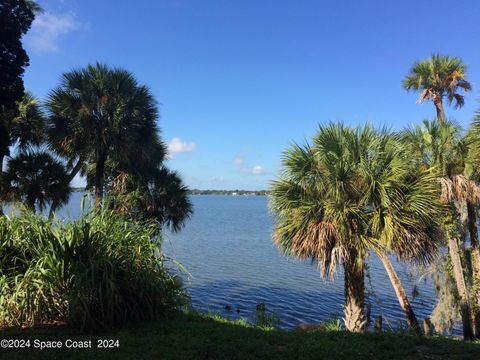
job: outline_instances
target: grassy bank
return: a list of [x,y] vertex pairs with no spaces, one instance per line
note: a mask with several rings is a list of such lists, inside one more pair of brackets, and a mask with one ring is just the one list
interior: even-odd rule
[[[176,315],[161,321],[132,326],[111,332],[92,335],[78,333],[61,326],[22,330],[8,330],[3,332],[0,338],[12,340],[30,340],[31,347],[24,349],[0,349],[1,359],[105,359],[291,359],[458,359],[480,359],[480,344],[466,343],[461,341],[443,338],[419,338],[398,334],[355,334],[339,331],[290,332],[255,328],[240,322],[231,322],[216,317],[195,315]],[[35,339],[39,341],[60,341],[63,349],[33,349]],[[67,338],[76,341],[92,341],[92,349],[65,349]],[[97,339],[107,339],[118,340],[118,348],[112,341],[113,349],[97,349]]]

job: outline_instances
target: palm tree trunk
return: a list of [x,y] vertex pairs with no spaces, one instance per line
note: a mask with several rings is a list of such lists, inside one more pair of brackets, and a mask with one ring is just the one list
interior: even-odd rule
[[29,195],[27,195],[26,200],[25,198],[24,204],[26,207],[27,208],[34,214],[36,213],[35,204],[37,199],[33,196]]
[[50,222],[53,218],[55,214],[57,208],[59,204],[59,201],[56,199],[55,198],[52,202],[49,213],[48,219]]
[[[468,228],[470,237],[470,241],[472,249],[472,254],[471,259],[472,263],[473,277],[475,282],[480,282],[480,250],[478,244],[478,232],[475,206],[472,202],[467,202],[468,222]],[[474,296],[474,300],[476,304],[474,314],[474,333],[476,338],[480,338],[480,286],[477,286],[475,292]]]
[[96,158],[95,177],[94,181],[95,183],[95,206],[98,210],[102,206],[103,198],[104,176],[105,171],[106,153],[104,150],[98,150]]
[[[480,337],[480,286],[476,286],[476,288],[474,296],[474,300],[476,304],[474,314],[474,330],[475,336],[478,340]],[[474,280],[476,283],[480,283],[480,250],[477,245],[475,248],[472,248],[472,260],[473,266]]]
[[364,299],[365,295],[364,288],[364,275],[363,266],[359,267],[355,262],[354,256],[353,259],[345,260],[344,267],[345,291],[344,320],[347,330],[354,332],[361,332],[365,331],[366,321],[364,310]]
[[443,105],[443,99],[441,96],[437,96],[434,100],[434,104],[436,108],[437,118],[439,120],[440,124],[444,125],[446,122],[446,120]]
[[400,280],[392,264],[388,258],[384,253],[376,252],[381,261],[388,275],[395,292],[400,305],[404,312],[410,328],[417,335],[422,335],[422,331],[408,298]]
[[460,309],[463,327],[463,331],[464,339],[473,339],[473,330],[471,320],[471,308],[463,272],[457,239],[450,237],[448,239],[448,245],[452,266],[453,268],[454,278],[460,300]]
[[[68,177],[69,181],[70,183],[80,170],[83,164],[83,159],[79,158],[76,164],[71,171]],[[52,202],[49,213],[49,218],[47,219],[52,220],[57,208],[59,204],[59,203],[58,199],[54,199]]]

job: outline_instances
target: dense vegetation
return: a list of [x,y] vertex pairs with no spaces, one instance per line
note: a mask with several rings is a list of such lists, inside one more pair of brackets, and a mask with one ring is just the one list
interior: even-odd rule
[[156,222],[126,221],[121,215],[111,211],[92,211],[80,220],[67,223],[54,223],[27,213],[18,217],[0,217],[0,327],[41,325],[58,322],[70,324],[80,329],[89,330],[106,329],[134,321],[154,320],[185,303],[186,296],[177,277],[169,275],[160,252],[161,238]]
[[[30,27],[39,8],[34,1],[13,0],[0,3],[0,15],[2,22],[0,93],[0,215],[4,203],[19,203],[19,212],[0,217],[0,326],[32,326],[57,322],[70,324],[80,329],[102,329],[137,321],[154,320],[185,303],[186,297],[180,282],[167,271],[161,251],[161,230],[165,225],[178,232],[193,211],[187,195],[188,190],[177,173],[167,168],[164,163],[167,151],[158,127],[158,105],[147,86],[139,84],[131,72],[98,63],[63,74],[59,86],[52,90],[44,103],[24,91],[22,76],[29,59],[21,45],[21,38]],[[67,202],[72,191],[71,181],[78,173],[86,176],[88,190],[94,192],[95,208],[77,222],[61,223],[55,219],[55,211]],[[48,220],[34,214],[50,206]]]

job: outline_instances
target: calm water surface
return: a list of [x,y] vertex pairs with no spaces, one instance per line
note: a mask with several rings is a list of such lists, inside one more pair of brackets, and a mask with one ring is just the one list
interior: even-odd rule
[[[265,303],[267,310],[276,312],[280,317],[282,328],[292,328],[301,323],[314,323],[334,317],[342,317],[343,291],[343,274],[339,272],[334,281],[323,281],[320,277],[316,265],[309,262],[302,262],[282,256],[272,241],[273,222],[267,208],[268,198],[264,196],[213,196],[200,195],[192,197],[195,213],[184,229],[178,234],[166,234],[164,248],[167,255],[172,256],[187,268],[191,276],[186,282],[194,307],[202,311],[213,311],[232,318],[246,317],[251,320],[257,303]],[[372,304],[372,317],[382,313],[385,327],[397,327],[404,323],[404,318],[387,275],[378,259],[372,256],[369,260],[371,279],[371,288],[366,278],[367,288],[371,293],[369,299]],[[412,303],[418,317],[422,319],[430,314],[434,305],[434,295],[432,285],[422,282],[420,295]],[[395,262],[395,266],[399,273],[408,294],[412,294],[413,287],[417,279],[411,276],[406,266]]]

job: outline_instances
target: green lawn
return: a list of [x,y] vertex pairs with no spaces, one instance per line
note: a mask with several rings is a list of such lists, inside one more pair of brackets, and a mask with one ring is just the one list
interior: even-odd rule
[[[370,360],[377,359],[480,359],[480,344],[467,343],[457,340],[442,338],[418,338],[405,335],[388,333],[378,334],[371,333],[359,335],[341,331],[337,332],[316,331],[308,332],[265,330],[247,326],[243,323],[226,321],[216,317],[195,315],[176,315],[158,322],[138,325],[102,334],[80,334],[65,327],[53,327],[38,329],[4,331],[0,338],[12,340],[29,339],[31,347],[26,349],[0,349],[0,359],[89,359],[93,360],[100,359],[366,359]],[[60,341],[64,348],[45,350],[33,349],[35,339],[39,341]],[[92,349],[65,349],[66,339],[78,341],[92,341]],[[97,339],[108,339],[119,340],[119,347],[110,349],[97,349]]]

